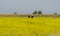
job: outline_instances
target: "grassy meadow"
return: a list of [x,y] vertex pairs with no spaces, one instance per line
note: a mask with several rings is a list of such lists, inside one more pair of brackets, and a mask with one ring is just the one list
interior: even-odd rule
[[36,17],[32,18],[22,17],[0,17],[0,36],[49,36],[49,34],[57,32],[60,32],[60,18],[52,17]]

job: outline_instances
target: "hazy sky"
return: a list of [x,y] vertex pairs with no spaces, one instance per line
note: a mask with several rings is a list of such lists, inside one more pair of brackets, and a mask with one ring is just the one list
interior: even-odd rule
[[4,14],[8,13],[12,13],[16,12],[20,14],[30,14],[35,10],[39,10],[37,11],[41,10],[43,13],[47,14],[45,13],[50,13],[50,14],[55,12],[60,13],[60,0],[0,0],[0,14],[2,14],[6,13]]

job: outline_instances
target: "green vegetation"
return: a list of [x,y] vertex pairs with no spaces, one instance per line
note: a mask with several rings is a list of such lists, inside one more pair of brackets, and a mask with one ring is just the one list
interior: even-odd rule
[[31,14],[42,14],[42,11],[36,11],[36,10]]

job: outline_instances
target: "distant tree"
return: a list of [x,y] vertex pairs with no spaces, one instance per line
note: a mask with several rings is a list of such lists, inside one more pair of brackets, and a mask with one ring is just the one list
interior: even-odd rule
[[36,9],[32,14],[37,14],[37,13]]
[[18,14],[16,12],[13,14]]
[[53,13],[56,15],[57,15],[57,13]]
[[42,14],[42,11],[38,11],[38,14]]

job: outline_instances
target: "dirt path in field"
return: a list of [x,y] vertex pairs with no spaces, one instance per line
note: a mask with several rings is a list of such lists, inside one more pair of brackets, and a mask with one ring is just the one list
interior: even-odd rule
[[48,36],[60,36],[60,32],[56,32],[56,33],[49,34]]

